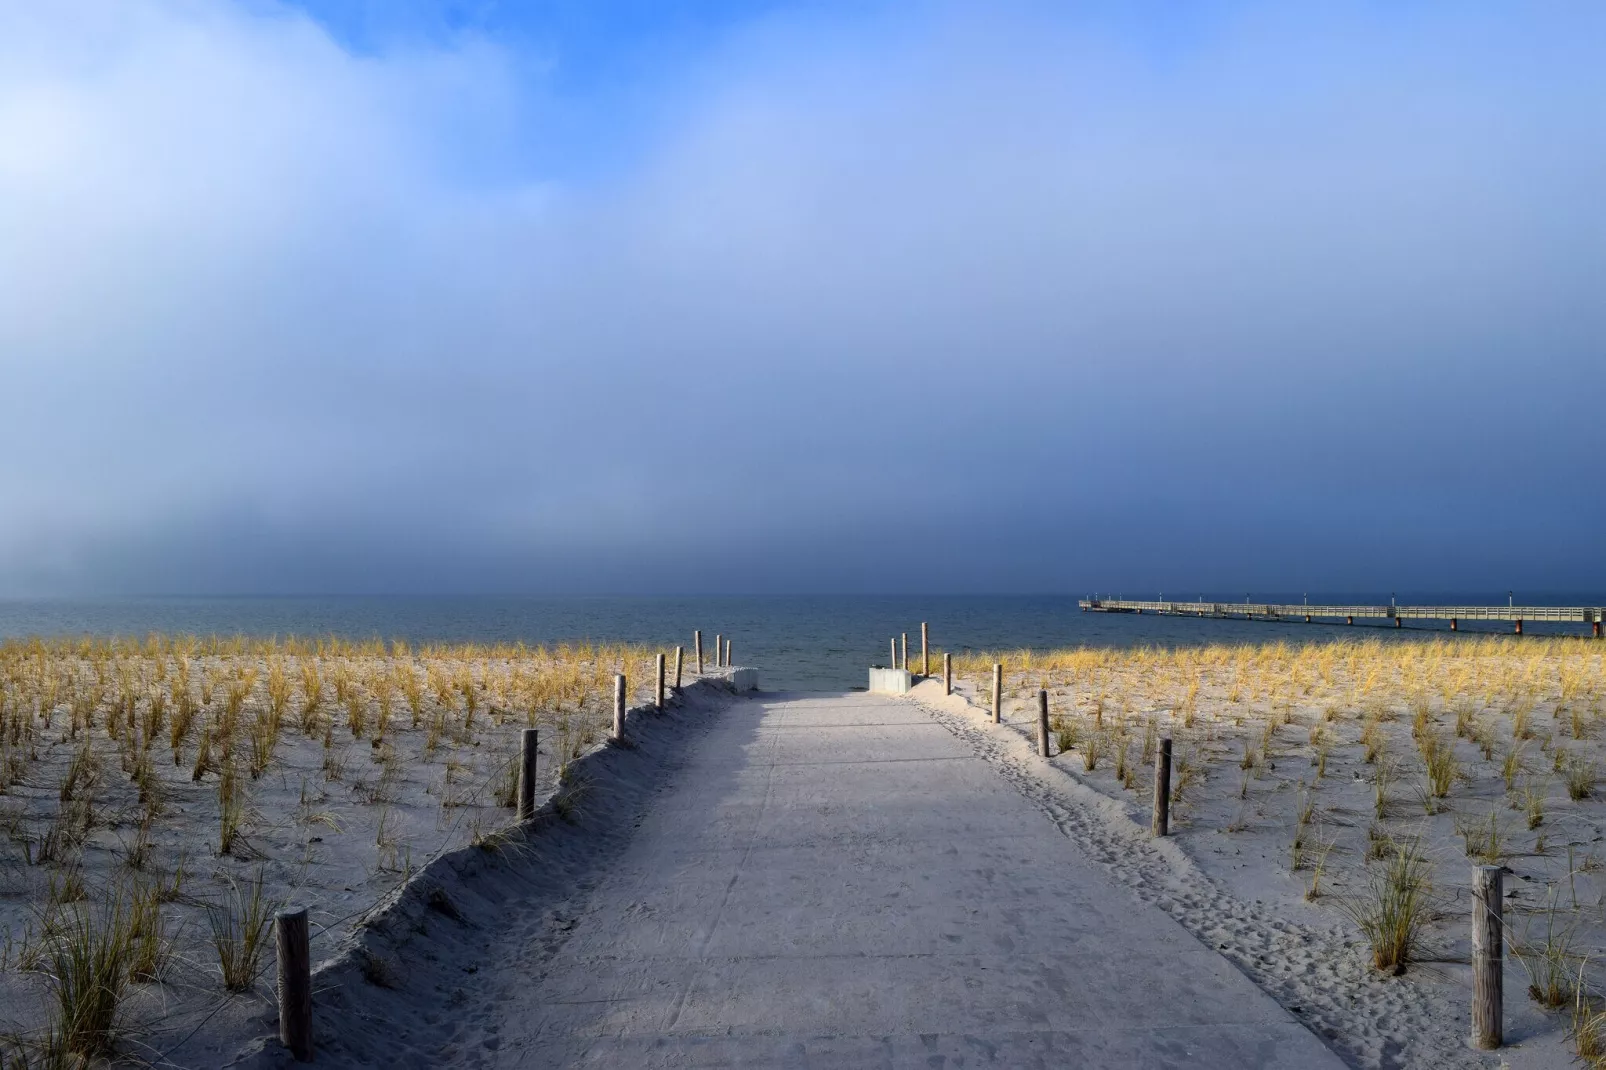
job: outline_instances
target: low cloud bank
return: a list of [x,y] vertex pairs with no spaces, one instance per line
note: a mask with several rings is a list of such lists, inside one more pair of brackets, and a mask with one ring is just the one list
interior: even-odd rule
[[596,158],[552,164],[544,124],[560,105],[512,46],[483,35],[357,54],[291,9],[146,0],[0,6],[0,510],[0,594],[150,591],[1061,589],[1143,583],[1313,588],[1606,584],[1588,534],[1606,523],[1596,411],[1605,392],[1606,276],[1606,121],[1596,106],[1602,18],[1480,12],[1295,16],[1269,6],[1175,31],[1066,18],[1038,7],[756,18],[686,59],[627,121],[551,142]]

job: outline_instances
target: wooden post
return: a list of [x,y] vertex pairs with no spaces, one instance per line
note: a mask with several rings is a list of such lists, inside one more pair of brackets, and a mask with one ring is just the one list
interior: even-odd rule
[[290,1050],[295,1061],[305,1063],[313,1061],[311,991],[310,974],[310,935],[307,909],[300,907],[278,912],[275,917],[278,966],[277,977],[280,1040]]
[[1152,821],[1152,831],[1155,836],[1162,837],[1168,835],[1170,782],[1172,751],[1172,738],[1166,737],[1161,740],[1156,756]]
[[1046,689],[1040,689],[1038,697],[1038,715],[1037,719],[1038,745],[1038,752],[1040,756],[1045,758],[1049,757],[1049,726],[1048,693]]
[[655,705],[658,712],[662,712],[665,705],[666,661],[666,655],[660,652],[656,656],[656,672]]
[[1458,631],[1458,620],[1455,618],[1450,618],[1450,630],[1454,632],[1454,631]]
[[952,694],[952,662],[951,653],[945,652],[943,656],[944,660],[944,692],[945,696]]
[[611,738],[614,742],[624,742],[624,727],[626,703],[626,677],[622,674],[616,674],[614,680],[614,707],[613,726]]
[[732,666],[732,640],[726,638],[725,643],[725,648],[724,663],[727,668]]
[[1523,621],[1519,619],[1515,621],[1515,626],[1514,633],[1517,635],[1523,635]]
[[909,667],[908,658],[908,638],[907,633],[902,633],[902,641],[901,668],[907,671]]
[[929,677],[930,673],[929,650],[929,643],[928,626],[927,622],[921,622],[921,629],[922,676]]
[[695,656],[698,674],[701,675],[704,671],[704,659],[702,635],[700,630],[694,631],[694,642]]
[[674,689],[677,693],[682,689],[682,678],[684,654],[684,648],[678,645],[675,649]]
[[889,667],[895,669],[899,669],[897,654],[897,641],[895,636],[890,640],[890,656]]
[[715,669],[721,667],[724,647],[722,635],[716,633],[714,649],[714,655]]
[[1503,934],[1502,869],[1498,865],[1474,866],[1472,933],[1473,963],[1472,1041],[1478,1048],[1491,1049],[1500,1047],[1503,1041]]
[[534,728],[526,728],[521,731],[521,755],[517,802],[517,815],[520,820],[527,820],[534,816],[536,786],[538,730]]
[[993,663],[992,718],[995,724],[1001,723],[1002,679],[1002,667],[1000,663]]

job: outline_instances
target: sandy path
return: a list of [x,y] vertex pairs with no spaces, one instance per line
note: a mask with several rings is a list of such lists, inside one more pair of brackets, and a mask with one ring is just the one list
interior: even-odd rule
[[960,1066],[986,1062],[1017,1066],[1339,1067],[1341,1063],[1301,1024],[1163,912],[1141,903],[1091,861],[996,770],[914,704],[858,695],[778,695],[737,705],[698,739],[608,873],[578,902],[567,937],[500,970],[464,1031],[486,1036],[462,1062],[493,1066]]

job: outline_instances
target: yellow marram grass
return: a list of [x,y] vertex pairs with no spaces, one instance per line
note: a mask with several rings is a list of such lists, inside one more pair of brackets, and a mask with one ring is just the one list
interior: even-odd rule
[[[1364,934],[1378,970],[1404,970],[1429,925],[1446,926],[1433,940],[1464,940],[1464,914],[1441,915],[1436,886],[1450,898],[1466,883],[1468,859],[1515,860],[1527,881],[1569,887],[1603,862],[1591,854],[1583,868],[1561,859],[1557,848],[1567,838],[1593,844],[1606,832],[1606,804],[1596,798],[1598,770],[1606,768],[1606,733],[1599,730],[1606,689],[1606,642],[1585,638],[1459,636],[1431,639],[1344,639],[1310,643],[972,652],[952,655],[959,692],[986,708],[994,662],[1004,665],[1005,722],[1025,732],[1035,716],[1036,691],[1047,689],[1063,764],[1097,788],[1144,805],[1148,778],[1111,778],[1100,759],[1132,729],[1172,736],[1177,762],[1186,762],[1203,786],[1182,806],[1173,791],[1173,823],[1183,834],[1241,836],[1249,827],[1292,829],[1293,869],[1301,869],[1313,849],[1308,830],[1323,821],[1321,897],[1333,897]],[[1581,1054],[1592,1043],[1606,1052],[1606,1013],[1579,1030]],[[1592,939],[1606,938],[1606,925],[1579,914]],[[1310,900],[1312,888],[1296,888],[1288,874],[1289,891]],[[1219,849],[1205,839],[1198,844],[1206,855]]]
[[[361,864],[374,880],[396,880],[410,868],[410,845],[398,841],[397,789],[405,778],[414,785],[412,827],[435,850],[470,841],[467,830],[498,821],[488,815],[459,824],[456,810],[512,806],[507,775],[520,727],[539,726],[545,751],[561,765],[604,738],[611,720],[614,673],[627,675],[632,705],[650,701],[657,649],[613,644],[411,644],[373,640],[152,635],[142,639],[29,638],[0,641],[0,846],[48,878],[17,886],[57,889],[52,903],[0,894],[0,918],[9,930],[0,972],[54,961],[49,983],[57,998],[53,1020],[24,1044],[36,1058],[56,1049],[94,1055],[114,1048],[124,990],[163,979],[167,933],[182,925],[213,933],[224,986],[237,990],[254,982],[265,923],[276,900],[307,880],[307,865],[321,845],[337,837],[374,856]],[[213,881],[225,878],[251,890],[246,909],[222,910],[221,899],[175,891],[198,858]],[[378,833],[347,829],[318,805],[377,815]],[[172,896],[146,895],[132,912],[126,882],[134,872],[149,873],[148,888],[174,887]],[[116,852],[110,867],[85,845],[96,834]],[[441,816],[418,818],[419,805],[430,795]],[[19,973],[6,983],[33,984]],[[313,830],[305,815],[323,815]]]

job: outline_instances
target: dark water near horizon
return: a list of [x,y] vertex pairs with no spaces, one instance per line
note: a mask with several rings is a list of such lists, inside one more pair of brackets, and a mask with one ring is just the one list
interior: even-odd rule
[[[950,650],[1273,642],[1301,642],[1365,636],[1394,641],[1451,635],[1446,625],[1394,628],[1080,612],[1076,596],[898,596],[518,597],[239,597],[0,601],[0,637],[81,634],[139,636],[152,632],[267,636],[296,634],[409,640],[549,643],[586,639],[690,647],[693,629],[701,628],[710,650],[715,632],[732,638],[735,662],[758,667],[764,690],[837,690],[864,685],[868,665],[887,663],[889,638],[907,631],[917,659],[920,621],[930,622],[932,647]],[[1400,604],[1506,604],[1506,591],[1448,596],[1398,593]],[[1603,594],[1561,596],[1528,592],[1517,597],[1519,605],[1606,605]],[[1386,604],[1389,596],[1311,593],[1310,602]],[[1528,625],[1530,634],[1587,634],[1588,625]],[[1299,602],[1305,595],[1252,592],[1255,601]],[[1203,595],[1206,600],[1240,601],[1244,593]],[[1481,630],[1505,632],[1510,626],[1489,622]],[[1132,598],[1156,597],[1158,592],[1126,592]],[[1466,621],[1467,633],[1480,626]]]

